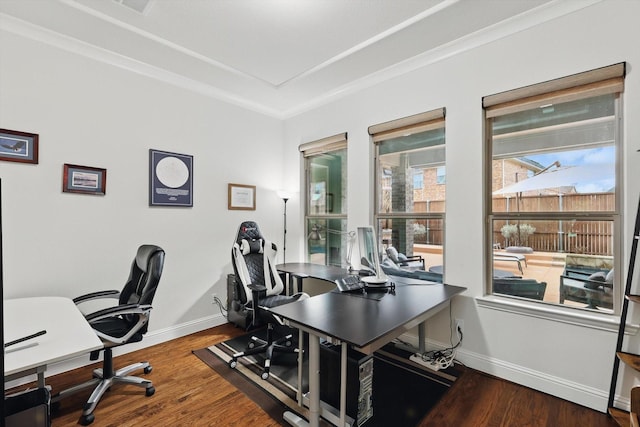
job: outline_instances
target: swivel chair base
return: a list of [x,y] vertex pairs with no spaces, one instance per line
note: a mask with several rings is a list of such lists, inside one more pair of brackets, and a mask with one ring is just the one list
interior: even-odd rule
[[141,368],[145,374],[150,373],[153,369],[149,362],[141,362],[129,365],[114,372],[113,367],[112,352],[110,348],[105,348],[103,367],[93,370],[93,379],[57,393],[52,399],[52,403],[56,404],[63,398],[71,395],[88,388],[95,387],[92,393],[83,408],[83,412],[79,420],[79,424],[86,426],[92,423],[95,418],[93,413],[104,393],[117,383],[123,383],[145,388],[145,396],[152,396],[155,392],[152,382],[143,378],[128,375]]
[[248,345],[248,349],[244,351],[235,353],[229,362],[230,368],[235,369],[239,358],[264,353],[265,357],[264,367],[261,376],[262,380],[267,380],[269,376],[271,359],[274,352],[289,353],[299,353],[298,347],[293,347],[293,337],[291,333],[277,340],[273,341],[273,325],[268,323],[267,334],[267,340],[263,340],[254,336],[251,337],[251,340]]

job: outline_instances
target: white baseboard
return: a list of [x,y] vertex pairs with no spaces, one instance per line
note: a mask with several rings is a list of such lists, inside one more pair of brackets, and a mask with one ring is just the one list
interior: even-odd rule
[[[227,323],[226,318],[221,314],[216,314],[181,324],[158,330],[148,332],[142,341],[115,348],[113,351],[114,356],[125,354],[155,345],[207,329]],[[45,372],[45,376],[48,377],[72,370],[80,367],[96,363],[96,361],[89,360],[89,354],[62,361],[48,366]],[[5,389],[15,387],[33,381],[36,375],[33,375],[5,383]]]
[[[609,390],[599,389],[545,373],[537,371],[518,365],[467,350],[462,347],[457,349],[456,359],[471,368],[551,395],[605,413],[607,412]],[[427,340],[427,349],[442,349],[450,347],[449,343]],[[418,346],[418,335],[404,334],[399,339],[416,347]],[[621,396],[616,396],[616,407],[629,410],[630,403],[628,399]]]

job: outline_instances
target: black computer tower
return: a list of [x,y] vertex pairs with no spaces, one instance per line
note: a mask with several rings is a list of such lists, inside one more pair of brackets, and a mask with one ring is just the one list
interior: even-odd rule
[[[349,347],[347,354],[347,367],[346,414],[355,420],[355,426],[361,426],[373,416],[373,404],[372,400],[373,386],[373,364],[374,360],[372,355],[365,355]],[[340,405],[340,378],[341,346],[323,342],[320,347],[320,372],[321,376],[320,387],[320,399],[338,410]]]

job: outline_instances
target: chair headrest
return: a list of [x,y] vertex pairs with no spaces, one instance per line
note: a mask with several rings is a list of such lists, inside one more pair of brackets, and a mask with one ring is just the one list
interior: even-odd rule
[[163,249],[155,245],[141,245],[138,249],[135,260],[136,260],[136,264],[140,270],[146,272],[149,263],[149,259],[158,251],[163,251]]
[[243,255],[246,255],[250,253],[264,253],[263,247],[264,243],[264,239],[256,239],[250,241],[246,239],[242,239],[242,241],[240,245],[240,249]]
[[245,221],[240,224],[237,234],[236,238],[236,242],[239,246],[242,244],[242,240],[246,240],[249,242],[264,238],[261,233],[256,222],[252,221]]
[[387,254],[394,262],[398,262],[398,252],[396,248],[391,246],[389,246],[386,250]]

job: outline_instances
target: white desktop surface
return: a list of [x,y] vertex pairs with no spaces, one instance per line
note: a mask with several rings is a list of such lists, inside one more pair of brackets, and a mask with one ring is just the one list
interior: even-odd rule
[[104,346],[71,299],[62,297],[30,297],[28,298],[10,299],[4,300],[4,337],[7,342],[35,333],[41,330],[47,330],[45,334],[12,346],[5,350],[5,358],[4,373],[5,377],[38,368],[45,369],[47,365],[100,349]]

